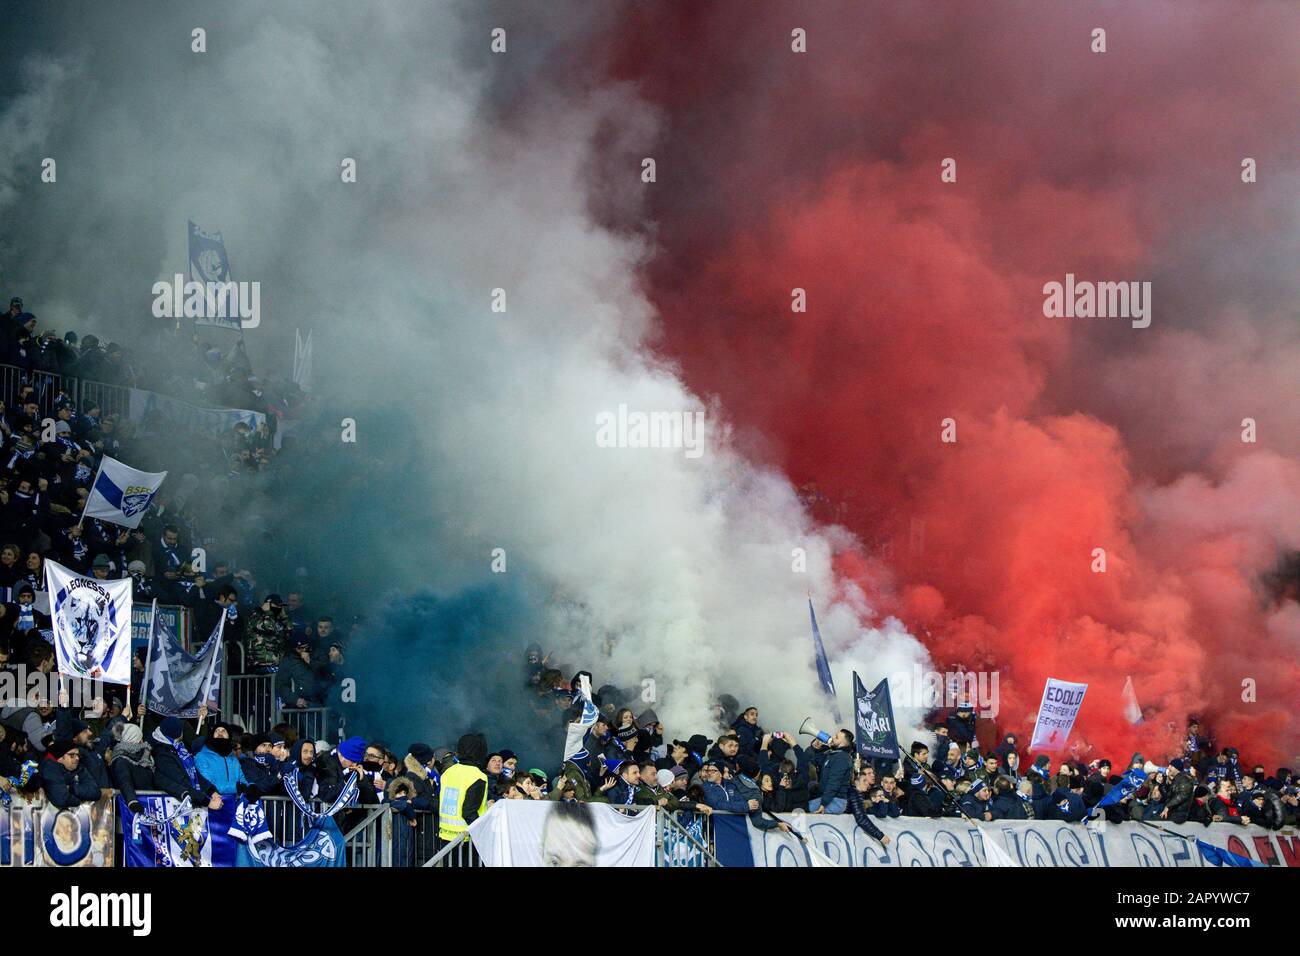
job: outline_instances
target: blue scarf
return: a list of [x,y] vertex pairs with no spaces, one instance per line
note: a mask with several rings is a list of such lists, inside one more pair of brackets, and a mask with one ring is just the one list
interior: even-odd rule
[[161,728],[156,728],[153,734],[153,739],[158,742],[171,747],[175,750],[189,779],[191,787],[198,789],[198,774],[194,759],[185,746],[180,738],[174,740],[163,734]]
[[282,773],[284,785],[291,800],[308,821],[308,825],[314,825],[315,821],[322,817],[331,817],[344,807],[355,804],[359,798],[359,774],[353,770],[345,770],[345,783],[339,795],[329,807],[319,814],[312,811],[300,793],[298,786],[299,769],[295,763]]

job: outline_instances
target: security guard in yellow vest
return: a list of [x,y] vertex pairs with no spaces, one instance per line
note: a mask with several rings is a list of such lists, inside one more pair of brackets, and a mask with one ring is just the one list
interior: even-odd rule
[[488,799],[488,778],[482,767],[486,762],[486,744],[480,735],[468,734],[461,737],[457,745],[457,762],[441,775],[439,801],[439,838],[445,842],[458,841],[472,823],[486,811]]

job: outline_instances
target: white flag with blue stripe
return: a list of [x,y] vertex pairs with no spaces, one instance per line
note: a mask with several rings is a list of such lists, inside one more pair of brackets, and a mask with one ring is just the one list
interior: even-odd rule
[[87,500],[83,518],[97,518],[131,529],[137,528],[158,489],[167,476],[168,472],[152,473],[136,470],[106,455],[102,460]]
[[129,684],[131,677],[131,635],[132,579],[104,580],[83,577],[51,560],[45,560],[45,572],[58,672],[76,677],[99,679],[109,683]]

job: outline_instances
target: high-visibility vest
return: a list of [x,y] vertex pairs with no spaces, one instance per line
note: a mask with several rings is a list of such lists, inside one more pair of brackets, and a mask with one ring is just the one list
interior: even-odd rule
[[439,837],[444,840],[456,840],[469,828],[464,817],[464,800],[469,789],[477,780],[484,783],[482,802],[478,809],[478,816],[484,815],[487,808],[487,775],[476,767],[465,764],[455,764],[442,774],[439,804]]

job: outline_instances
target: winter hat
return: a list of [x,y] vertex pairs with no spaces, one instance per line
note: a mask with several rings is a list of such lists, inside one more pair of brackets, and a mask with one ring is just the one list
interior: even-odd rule
[[1171,768],[1181,772],[1185,769],[1185,761],[1181,758],[1176,758],[1171,760],[1169,765]]
[[107,568],[111,567],[111,562],[107,555],[103,554],[98,554],[92,562],[92,566],[96,568]]
[[1132,756],[1129,762],[1130,769],[1135,762],[1141,765],[1145,765],[1145,757],[1139,752],[1135,752]]
[[28,583],[23,583],[17,588],[16,596],[20,596],[24,593],[34,595],[35,593],[33,587]]
[[56,424],[56,434],[67,434],[71,432],[71,427],[68,422],[60,420]]
[[71,740],[67,739],[53,741],[49,748],[49,752],[52,757],[57,760],[64,756],[71,750],[75,749],[78,745]]
[[451,755],[452,752],[449,748],[440,746],[433,749],[433,757],[434,761],[439,763],[447,757]]
[[286,739],[282,734],[275,732],[271,732],[268,736],[270,743],[274,746],[281,746],[286,743]]
[[619,759],[602,759],[603,767],[606,773],[616,775],[620,773],[621,769],[630,762]]
[[679,778],[684,778],[688,776],[687,770],[679,765],[671,768],[669,772],[671,773],[674,779]]
[[499,753],[503,763],[511,759],[518,759],[516,754],[512,751],[507,749],[503,749]]
[[145,573],[146,569],[146,564],[142,561],[137,559],[128,563],[127,567],[128,573]]
[[413,757],[421,764],[427,764],[434,759],[434,749],[425,743],[416,742],[411,744],[408,750],[409,754]]
[[184,732],[184,726],[180,718],[173,716],[169,716],[164,718],[159,725],[159,729],[164,736],[171,740],[176,740],[182,737]]
[[656,780],[660,788],[667,788],[672,784],[677,777],[672,770],[659,770],[656,775]]
[[712,742],[708,738],[701,734],[697,734],[690,737],[686,743],[687,749],[696,754],[704,754]]
[[353,736],[341,742],[337,748],[337,752],[340,757],[354,763],[361,763],[364,758],[366,746],[366,740],[359,736]]
[[90,729],[89,724],[79,719],[74,719],[68,722],[68,738],[72,739],[82,732]]

